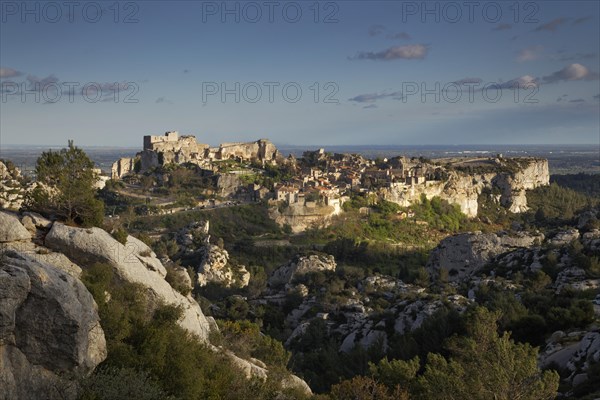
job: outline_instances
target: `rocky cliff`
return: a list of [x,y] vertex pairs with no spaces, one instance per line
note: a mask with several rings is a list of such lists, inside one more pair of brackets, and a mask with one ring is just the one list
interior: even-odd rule
[[510,211],[515,213],[527,211],[526,190],[549,184],[549,178],[548,161],[544,159],[526,158],[498,161],[498,166],[483,168],[478,172],[466,170],[449,170],[445,180],[431,180],[421,184],[405,185],[395,185],[381,190],[382,198],[406,207],[419,200],[423,194],[429,199],[437,196],[453,204],[457,204],[468,217],[476,217],[478,210],[478,198],[484,189],[488,189],[499,203]]

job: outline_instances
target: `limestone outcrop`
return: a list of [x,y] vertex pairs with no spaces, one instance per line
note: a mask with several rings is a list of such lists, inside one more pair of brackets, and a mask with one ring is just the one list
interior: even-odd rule
[[449,170],[443,180],[432,180],[419,184],[407,185],[403,184],[395,185],[382,189],[381,193],[384,199],[406,207],[416,201],[420,201],[421,196],[425,195],[428,199],[438,196],[452,204],[457,204],[468,217],[477,217],[479,196],[485,188],[492,193],[497,193],[497,201],[511,212],[516,213],[527,211],[526,190],[549,184],[549,176],[548,161],[544,159],[528,158],[506,160],[504,165],[500,160],[499,164],[495,171],[486,170],[479,172],[457,171]]
[[275,270],[269,279],[268,283],[270,287],[275,287],[291,283],[295,278],[308,273],[326,271],[335,271],[337,265],[333,256],[324,254],[318,254],[320,255],[297,256],[289,262]]
[[317,227],[321,228],[327,226],[330,222],[331,218],[341,212],[341,208],[327,205],[313,204],[308,205],[300,204],[295,204],[284,208],[280,211],[278,207],[270,207],[268,216],[281,226],[289,225],[294,233],[302,232],[308,229]]
[[152,254],[145,245],[141,244],[129,237],[126,245],[121,244],[105,231],[98,228],[80,228],[70,227],[60,223],[55,223],[45,239],[45,245],[49,248],[63,253],[78,264],[83,266],[95,263],[107,263],[114,268],[117,276],[124,281],[140,284],[145,287],[152,298],[165,303],[183,307],[183,316],[178,322],[184,328],[206,342],[210,330],[209,323],[195,300],[189,296],[183,296],[172,288],[164,278],[162,264]]
[[22,181],[21,171],[9,162],[0,161],[0,209],[7,209],[18,210],[22,206],[26,192],[26,190],[23,186]]
[[116,180],[135,171],[135,164],[138,158],[125,157],[114,162],[111,168],[111,178]]
[[250,274],[243,265],[235,267],[229,264],[229,255],[227,251],[211,244],[207,243],[200,251],[202,255],[202,260],[197,270],[196,278],[198,286],[205,286],[209,283],[216,283],[228,287],[234,286],[241,287],[247,286],[250,278]]
[[495,257],[503,253],[519,248],[530,247],[537,243],[541,243],[544,239],[543,234],[533,235],[521,232],[515,235],[476,232],[455,235],[442,240],[439,244],[431,253],[427,266],[432,276],[438,276],[441,269],[447,270],[450,281],[462,281],[471,277]]
[[79,280],[49,264],[41,262],[24,253],[10,250],[4,252],[0,264],[0,366],[0,399],[76,399],[77,393],[73,380],[90,373],[107,355],[105,339],[93,297]]

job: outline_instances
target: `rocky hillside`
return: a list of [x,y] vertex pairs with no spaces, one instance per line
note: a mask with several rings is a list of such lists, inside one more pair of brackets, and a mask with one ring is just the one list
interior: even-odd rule
[[[81,383],[107,356],[107,347],[97,304],[80,279],[83,271],[98,265],[109,266],[117,280],[142,291],[144,298],[152,308],[169,306],[182,311],[177,323],[197,340],[216,353],[221,353],[232,366],[239,369],[249,379],[267,380],[269,371],[261,360],[241,358],[224,347],[215,347],[209,343],[209,333],[219,332],[213,317],[206,317],[193,297],[179,293],[166,281],[167,269],[147,245],[131,236],[122,244],[101,228],[79,228],[48,220],[36,213],[17,214],[0,210],[0,359],[3,366],[0,371],[0,399],[77,399]],[[283,374],[281,387],[311,393],[305,382],[293,375]],[[110,307],[111,293],[105,292],[105,301]]]

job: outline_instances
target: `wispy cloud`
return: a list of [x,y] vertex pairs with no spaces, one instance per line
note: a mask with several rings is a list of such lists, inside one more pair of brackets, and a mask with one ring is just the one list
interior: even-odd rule
[[484,81],[480,78],[468,77],[452,82],[453,83],[458,85],[475,84],[480,84]]
[[399,33],[391,34],[387,35],[387,38],[390,39],[396,39],[409,40],[411,39],[411,35],[405,32],[397,32]]
[[381,34],[385,31],[385,26],[381,25],[373,25],[369,27],[368,32],[369,36],[374,37],[372,36],[377,36]]
[[537,46],[531,46],[523,49],[518,52],[517,59],[518,62],[524,62],[537,60],[540,57],[543,50],[543,46],[539,45],[535,45]]
[[361,108],[366,109],[372,109],[377,108],[379,107],[375,104],[372,104],[364,106]]
[[598,95],[593,96],[593,99],[598,100],[600,100],[600,94],[596,94]]
[[547,76],[544,76],[542,80],[545,83],[553,83],[561,81],[593,80],[597,80],[599,78],[598,73],[590,71],[587,67],[577,63],[566,66],[566,67]]
[[501,31],[508,30],[512,29],[512,24],[503,23],[496,25],[493,29],[492,27],[492,31]]
[[164,96],[160,96],[162,97],[157,98],[155,102],[155,103],[160,104],[174,104]]
[[583,17],[577,18],[573,21],[572,25],[575,25],[583,23],[588,21],[592,19],[592,17],[590,16],[587,16]]
[[59,79],[53,74],[52,74],[44,78],[40,78],[36,76],[32,75],[27,75],[26,79],[28,83],[29,90],[38,91],[44,90],[50,85],[58,83]]
[[378,100],[386,98],[402,98],[402,92],[398,91],[397,92],[387,93],[388,92],[376,93],[362,94],[349,99],[348,100],[353,102],[364,103],[372,103]]
[[11,78],[21,76],[23,73],[19,71],[12,68],[8,68],[2,67],[0,69],[0,78]]
[[387,61],[401,59],[423,59],[427,56],[428,50],[427,46],[420,44],[414,44],[416,45],[394,46],[379,52],[360,52],[355,56],[349,59],[359,59],[380,60]]
[[536,87],[538,87],[540,83],[538,78],[536,78],[530,75],[525,75],[523,76],[509,80],[509,81],[492,85],[494,87],[501,89],[530,89]]
[[585,102],[585,100],[581,98],[579,98],[577,99],[569,100],[569,103],[581,103]]
[[533,30],[537,32],[544,31],[556,32],[559,26],[565,24],[569,19],[564,17],[560,17],[553,20],[547,23],[540,25]]

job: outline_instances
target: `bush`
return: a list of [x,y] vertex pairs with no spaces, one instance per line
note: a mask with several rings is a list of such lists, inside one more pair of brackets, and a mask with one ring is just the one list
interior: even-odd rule
[[99,368],[89,377],[82,382],[82,392],[80,400],[129,400],[133,399],[140,400],[175,400],[176,398],[167,394],[156,381],[151,378],[147,372],[137,370],[130,368]]
[[[107,343],[108,357],[88,380],[83,381],[85,400],[130,398],[135,399],[173,398],[189,400],[214,399],[262,399],[273,398],[280,389],[280,384],[271,380],[247,379],[224,355],[214,352],[177,324],[182,311],[175,306],[156,304],[145,296],[146,290],[136,285],[120,282],[115,278],[111,266],[97,263],[83,271],[82,279],[96,300]],[[273,345],[267,340],[262,341],[266,354]],[[111,296],[108,302],[107,293]]]
[[126,244],[128,235],[127,231],[124,228],[120,227],[113,232],[112,235],[116,240],[122,244]]
[[187,274],[187,271],[176,271],[175,267],[170,266],[166,267],[167,274],[164,279],[176,290],[183,295],[186,296],[191,293],[192,288],[191,287],[188,280],[186,280],[184,276],[182,276],[183,273]]

